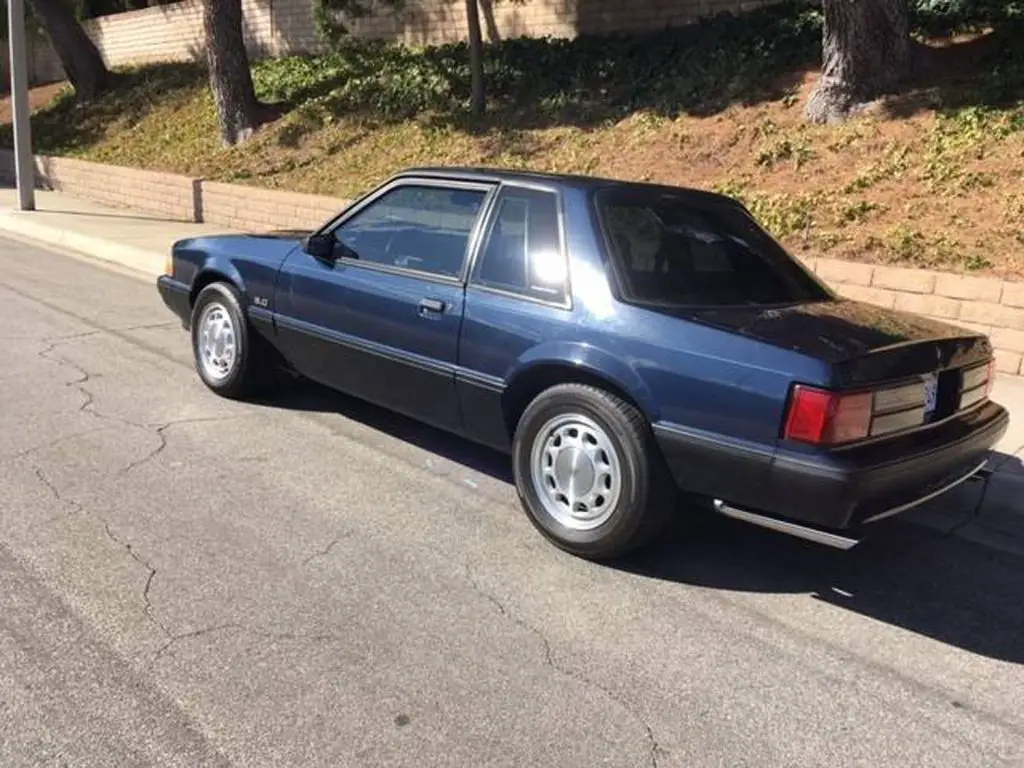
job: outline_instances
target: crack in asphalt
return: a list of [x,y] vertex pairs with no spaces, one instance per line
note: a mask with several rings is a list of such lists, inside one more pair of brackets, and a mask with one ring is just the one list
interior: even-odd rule
[[[156,424],[139,423],[114,414],[105,413],[95,407],[96,395],[84,385],[100,375],[91,372],[74,362],[56,353],[59,343],[105,332],[105,330],[95,330],[84,333],[44,340],[46,347],[37,355],[42,359],[73,370],[78,376],[64,385],[77,388],[83,400],[78,409],[100,420],[138,429],[157,436],[159,444],[143,456],[128,463],[116,473],[122,475],[134,470],[157,457],[168,447],[168,429],[185,424],[227,421],[245,418],[253,414],[238,414],[184,418]],[[177,643],[222,630],[233,628],[259,638],[270,640],[290,640],[314,642],[332,642],[338,640],[336,635],[329,633],[316,633],[272,632],[235,623],[227,623],[176,634],[156,616],[151,594],[158,570],[134,548],[131,542],[118,536],[109,522],[102,515],[90,514],[103,525],[106,536],[123,550],[147,572],[140,594],[143,604],[143,612],[149,622],[163,634],[166,640],[145,666],[150,668]],[[82,503],[75,499],[65,496],[40,467],[35,467],[35,475],[56,499],[80,513],[85,511]],[[313,553],[305,562],[325,556],[342,540],[351,536],[351,531],[343,531],[323,549]],[[106,429],[106,426],[58,438],[27,450],[25,454],[76,436]],[[173,325],[163,323],[149,326],[135,326],[126,330]]]
[[147,577],[142,590],[141,595],[144,605],[144,613],[149,621],[155,626],[160,629],[162,633],[168,636],[172,636],[171,632],[154,614],[154,607],[150,597],[150,591],[158,571],[132,547],[131,543],[121,539],[114,533],[108,521],[98,518],[103,522],[105,531],[108,538],[126,551],[132,559],[148,571]]
[[243,629],[239,625],[232,623],[227,623],[176,634],[170,634],[166,642],[158,649],[150,660],[145,665],[145,669],[151,669],[168,650],[174,645],[180,641],[198,637],[227,629]]
[[130,462],[119,470],[117,474],[124,474],[152,460],[166,449],[168,443],[166,432],[173,427],[186,424],[232,421],[247,418],[251,414],[236,414],[224,416],[198,417],[185,418],[159,424],[139,424],[132,422],[134,426],[141,428],[158,436],[159,440],[157,447],[141,458]]
[[315,559],[319,558],[326,557],[339,542],[352,536],[352,532],[347,530],[342,532],[338,535],[323,549],[315,552],[310,555],[303,561],[303,565],[307,565]]
[[61,436],[51,439],[9,455],[7,458],[12,459],[17,459],[24,458],[38,451],[44,450],[48,448],[54,447],[66,441],[107,429],[107,427],[96,427],[89,429],[80,431]]
[[272,640],[288,640],[318,642],[334,642],[340,640],[338,636],[330,632],[318,633],[272,632],[243,625],[239,625],[239,629],[248,634],[265,639]]
[[40,466],[33,467],[35,477],[47,488],[52,495],[58,502],[70,506],[74,512],[81,513],[83,510],[82,504],[75,499],[65,496],[60,490],[46,475]]
[[100,375],[90,372],[76,363],[55,353],[60,341],[46,341],[47,347],[38,353],[38,357],[63,367],[70,368],[78,374],[79,378],[64,383],[66,387],[75,387],[83,399],[77,411],[86,413],[102,421],[112,421],[135,427],[142,426],[119,417],[103,413],[95,409],[95,394],[83,385]]
[[167,443],[166,430],[177,422],[168,422],[147,429],[158,437],[159,442],[156,448],[152,450],[143,457],[130,462],[119,470],[117,474],[124,474],[152,460],[166,449]]
[[341,639],[337,636],[331,633],[308,634],[298,633],[277,633],[253,628],[237,622],[226,623],[175,634],[168,633],[168,639],[154,654],[152,658],[145,664],[145,669],[151,669],[173,646],[182,641],[193,639],[224,630],[233,629],[246,634],[269,640],[291,640],[315,642],[335,642]]
[[26,335],[0,336],[0,340],[9,341],[28,341],[48,343],[70,341],[85,338],[102,333],[97,329],[78,333],[54,336],[46,336]]
[[481,585],[474,575],[471,565],[465,564],[465,576],[474,592],[489,602],[497,611],[501,617],[515,624],[534,636],[541,642],[545,663],[558,673],[583,685],[597,690],[623,710],[643,728],[648,745],[648,759],[652,768],[658,768],[660,754],[664,751],[657,739],[651,726],[640,713],[620,696],[599,683],[579,673],[560,665],[554,658],[551,642],[541,630],[510,611],[501,600]]
[[112,335],[133,331],[176,327],[180,327],[180,322],[172,321],[165,321],[157,323],[135,325],[119,328],[110,328],[102,327],[77,333],[54,336],[14,335],[8,335],[0,336],[0,340],[13,341],[34,341],[46,343],[72,341],[103,334]]
[[[104,531],[108,538],[127,552],[130,557],[147,570],[148,574],[141,593],[144,606],[143,611],[148,620],[164,634],[170,636],[171,632],[153,613],[154,607],[150,597],[150,591],[158,571],[132,547],[131,543],[119,538],[114,532],[109,522],[101,516],[92,514],[92,517],[103,524]],[[56,500],[71,507],[75,513],[86,513],[83,504],[79,501],[63,494],[60,490],[46,475],[40,467],[34,467],[34,476],[47,488]]]
[[[113,422],[157,435],[160,444],[140,459],[133,460],[119,470],[117,474],[124,474],[150,461],[167,448],[167,430],[176,425],[244,418],[247,414],[224,416],[183,418],[160,424],[143,424],[115,415],[102,412],[95,408],[96,397],[92,391],[85,387],[85,383],[98,376],[72,361],[54,352],[61,341],[74,338],[81,338],[103,332],[96,330],[80,334],[45,341],[47,346],[37,355],[41,358],[70,369],[78,374],[77,378],[64,383],[69,387],[75,387],[84,399],[78,410],[105,422]],[[90,514],[102,525],[108,538],[122,549],[135,561],[148,572],[141,591],[144,616],[168,639],[158,652],[154,660],[175,642],[186,637],[197,636],[222,627],[215,627],[195,632],[175,634],[155,615],[155,607],[151,598],[151,591],[158,572],[147,559],[140,555],[130,542],[118,536],[114,531],[109,521],[99,514]],[[72,507],[74,511],[81,513],[85,511],[82,502],[64,495],[46,475],[42,468],[37,466],[34,470],[35,476],[57,500]],[[68,439],[74,435],[59,438],[32,449],[27,452]],[[104,426],[93,430],[88,430],[77,434],[86,434],[108,428]],[[160,327],[166,324],[149,326],[136,326],[133,328]]]
[[[95,406],[96,398],[94,393],[83,385],[100,375],[91,372],[69,359],[54,353],[62,339],[58,338],[53,340],[46,340],[47,347],[39,352],[38,356],[62,367],[68,367],[78,373],[79,378],[64,383],[69,387],[74,386],[84,398],[78,410],[89,414],[102,421],[110,421],[157,435],[159,442],[157,447],[140,459],[130,462],[119,471],[121,475],[149,461],[162,452],[167,446],[166,430],[180,424],[222,421],[244,418],[251,414],[237,414],[221,416],[184,418],[156,424],[139,423],[123,417],[98,411]],[[77,338],[105,332],[101,330],[95,330],[67,338]],[[135,326],[126,330],[161,327],[165,324]]]

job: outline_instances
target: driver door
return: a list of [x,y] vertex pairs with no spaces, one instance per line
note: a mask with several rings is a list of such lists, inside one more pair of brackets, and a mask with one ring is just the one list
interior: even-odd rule
[[335,238],[335,251],[331,258],[319,259],[298,248],[282,265],[275,294],[275,309],[281,346],[301,373],[333,387],[445,429],[461,429],[454,377],[464,300],[464,280],[469,256],[491,186],[429,179],[404,179],[389,185],[326,230]]

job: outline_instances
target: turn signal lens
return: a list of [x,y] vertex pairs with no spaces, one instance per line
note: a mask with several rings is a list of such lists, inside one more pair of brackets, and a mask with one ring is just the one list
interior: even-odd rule
[[793,389],[784,432],[784,438],[810,443],[835,445],[865,438],[870,434],[873,403],[873,395],[869,392],[864,393],[842,394],[797,384]]
[[168,251],[165,260],[164,274],[167,276],[173,276],[173,251]]

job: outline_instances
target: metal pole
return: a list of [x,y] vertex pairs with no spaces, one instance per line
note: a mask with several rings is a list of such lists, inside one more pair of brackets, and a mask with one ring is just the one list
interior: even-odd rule
[[35,211],[34,178],[34,162],[32,153],[29,110],[24,0],[7,0],[8,16],[8,30],[10,54],[12,121],[13,130],[16,178],[20,211]]

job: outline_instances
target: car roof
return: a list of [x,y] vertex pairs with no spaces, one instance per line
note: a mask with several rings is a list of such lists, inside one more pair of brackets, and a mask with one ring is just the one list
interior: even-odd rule
[[590,176],[483,167],[447,166],[411,167],[395,175],[394,179],[409,177],[429,177],[453,181],[482,182],[492,183],[499,182],[542,184],[546,186],[569,187],[586,191],[611,188],[619,188],[668,192],[679,195],[709,198],[736,203],[734,199],[714,192],[686,187]]

